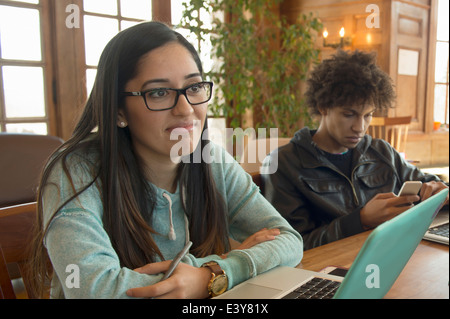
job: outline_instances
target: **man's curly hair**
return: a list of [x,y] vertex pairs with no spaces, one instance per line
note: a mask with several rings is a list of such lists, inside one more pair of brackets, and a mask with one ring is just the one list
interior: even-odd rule
[[314,114],[320,114],[319,109],[327,109],[340,106],[373,105],[377,111],[385,109],[393,106],[395,99],[395,94],[391,78],[376,65],[376,53],[367,53],[360,51],[348,52],[339,50],[332,58],[325,60],[312,71],[307,82],[308,88],[305,94],[307,104]]

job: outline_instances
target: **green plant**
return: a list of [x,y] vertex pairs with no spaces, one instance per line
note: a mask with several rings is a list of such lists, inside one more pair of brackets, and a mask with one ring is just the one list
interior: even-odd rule
[[[278,7],[282,0],[192,0],[186,3],[181,26],[188,29],[197,36],[199,43],[210,37],[214,57],[220,64],[218,68],[212,70],[208,75],[220,89],[212,104],[213,113],[225,116],[233,128],[245,126],[242,122],[242,116],[248,109],[258,116],[254,128],[279,128],[279,136],[292,136],[300,125],[311,125],[313,120],[305,106],[299,84],[305,80],[311,64],[318,62],[319,50],[314,48],[314,36],[321,28],[321,23],[312,15],[301,15],[294,24],[290,24],[279,13]],[[214,15],[225,12],[227,19],[214,18],[209,29],[202,19],[202,11]]]

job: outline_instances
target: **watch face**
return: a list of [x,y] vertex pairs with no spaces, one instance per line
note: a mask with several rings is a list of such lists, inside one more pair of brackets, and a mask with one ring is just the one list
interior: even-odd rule
[[219,295],[226,291],[228,284],[228,280],[226,275],[220,275],[216,277],[211,285],[211,290],[214,295]]

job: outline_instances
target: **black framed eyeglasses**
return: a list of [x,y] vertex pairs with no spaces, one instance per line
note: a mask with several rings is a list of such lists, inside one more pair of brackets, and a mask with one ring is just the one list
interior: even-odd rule
[[181,94],[185,96],[188,102],[192,105],[199,105],[208,102],[211,98],[212,94],[213,82],[204,81],[202,82],[195,83],[181,89],[169,88],[155,88],[147,90],[135,92],[123,92],[123,96],[142,96],[148,109],[154,111],[162,111],[171,109],[175,107]]

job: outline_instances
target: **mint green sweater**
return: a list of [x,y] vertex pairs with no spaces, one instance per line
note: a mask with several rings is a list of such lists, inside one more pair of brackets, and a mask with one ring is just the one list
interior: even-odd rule
[[[118,257],[102,224],[102,203],[98,188],[93,185],[63,208],[51,222],[44,242],[55,271],[52,282],[51,298],[127,298],[126,291],[131,288],[151,285],[161,280],[163,274],[153,275],[140,274],[130,269],[121,267]],[[300,262],[303,255],[303,243],[301,237],[262,196],[251,178],[229,154],[220,147],[213,145],[210,152],[213,156],[212,170],[216,184],[226,203],[228,215],[229,232],[231,239],[241,242],[254,233],[264,228],[279,228],[281,233],[275,240],[261,243],[249,249],[231,251],[225,260],[216,255],[198,258],[189,253],[181,262],[198,267],[208,261],[216,260],[229,276],[229,289],[246,280],[279,265],[295,266]],[[157,202],[153,215],[152,226],[159,235],[153,236],[166,261],[172,259],[183,247],[188,239],[185,216],[180,199],[179,188],[173,194],[154,186],[157,193]],[[59,163],[52,171],[49,184],[45,187],[43,201],[45,227],[53,213],[62,202],[73,194],[70,184]],[[95,155],[72,154],[68,163],[77,189],[93,179],[91,175]],[[170,213],[172,217],[172,228],[176,238],[169,238],[171,228]]]

